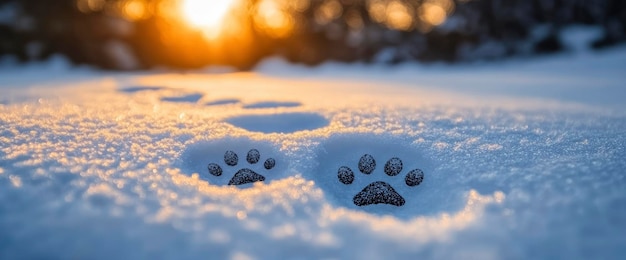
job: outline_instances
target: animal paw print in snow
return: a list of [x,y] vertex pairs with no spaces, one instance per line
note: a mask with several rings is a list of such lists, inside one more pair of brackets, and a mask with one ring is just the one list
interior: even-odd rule
[[[228,185],[239,185],[261,181],[265,180],[264,176],[248,168],[242,168],[237,171],[229,181]],[[235,152],[231,151],[226,151],[224,155],[224,163],[229,166],[233,167],[237,165],[239,160],[238,156]],[[256,149],[251,149],[248,153],[246,157],[246,161],[250,164],[257,164],[260,160],[260,152]],[[208,166],[208,170],[211,175],[218,177],[222,175],[223,171],[219,165],[215,163],[209,163]],[[272,158],[268,158],[263,165],[266,170],[269,170],[275,167],[276,161]]]
[[[397,206],[401,206],[405,204],[405,199],[389,184],[383,181],[375,181],[366,186],[363,190],[356,194],[353,199],[354,204],[358,206],[364,206],[374,204],[388,204]],[[368,175],[372,173],[376,167],[376,162],[372,155],[366,154],[359,159],[358,168],[361,173]],[[403,163],[399,158],[395,157],[388,160],[384,167],[384,172],[389,176],[396,176],[400,174],[403,169]],[[414,169],[405,174],[405,184],[411,187],[419,185],[423,181],[424,175],[423,171],[419,169]],[[352,184],[355,178],[354,172],[348,166],[343,166],[338,169],[338,178],[341,183],[348,185]]]

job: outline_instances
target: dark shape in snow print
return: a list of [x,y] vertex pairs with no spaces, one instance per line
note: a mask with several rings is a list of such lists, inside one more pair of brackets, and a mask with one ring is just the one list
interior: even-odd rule
[[[237,171],[229,181],[228,185],[241,185],[265,180],[265,176],[262,175],[249,168],[242,168]],[[239,156],[235,152],[231,151],[226,151],[224,155],[224,163],[228,166],[233,167],[238,165],[239,160]],[[246,160],[250,165],[255,164],[259,162],[261,157],[260,152],[256,149],[251,149],[246,156]],[[210,174],[216,177],[220,177],[223,173],[223,170],[221,166],[215,163],[209,163],[207,167]],[[266,170],[272,169],[277,164],[273,158],[269,158],[265,160],[263,165]]]
[[[363,188],[363,190],[356,194],[353,199],[354,204],[358,206],[365,206],[373,204],[387,204],[397,206],[403,206],[406,201],[391,185],[383,181],[375,181]],[[393,177],[399,175],[403,169],[403,164],[400,158],[394,157],[387,161],[383,168],[386,175]],[[358,166],[359,171],[364,174],[371,174],[376,168],[376,162],[372,155],[366,154],[359,159]],[[405,184],[411,187],[419,185],[423,181],[424,175],[423,171],[419,169],[413,169],[406,174],[405,179]],[[340,182],[346,185],[351,185],[355,178],[355,173],[347,166],[341,166],[338,170],[337,176]]]

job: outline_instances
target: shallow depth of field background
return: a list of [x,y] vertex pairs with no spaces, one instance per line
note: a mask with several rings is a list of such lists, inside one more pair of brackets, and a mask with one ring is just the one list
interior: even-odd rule
[[266,57],[281,56],[292,62],[313,65],[328,61],[383,63],[394,64],[415,60],[425,62],[464,62],[482,60],[496,60],[514,56],[525,56],[567,51],[559,35],[564,28],[577,25],[597,26],[601,32],[590,44],[593,49],[602,49],[623,42],[626,38],[626,10],[624,2],[619,0],[584,1],[580,0],[513,1],[507,0],[263,0],[232,0],[212,1],[190,0],[1,0],[0,5],[0,57],[7,62],[23,62],[45,59],[55,54],[63,55],[76,64],[86,64],[101,68],[127,70],[157,68],[196,68],[217,65],[249,70]]

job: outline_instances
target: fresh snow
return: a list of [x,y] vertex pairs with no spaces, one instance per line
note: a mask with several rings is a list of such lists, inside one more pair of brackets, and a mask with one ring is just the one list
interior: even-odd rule
[[[626,50],[622,47],[598,53],[578,53],[533,59],[463,65],[404,65],[392,67],[328,64],[313,69],[290,65],[277,60],[267,61],[251,73],[110,73],[64,67],[62,60],[21,68],[3,67],[0,78],[0,259],[344,259],[590,259],[620,259],[626,252],[626,145],[625,82]],[[381,204],[358,207],[351,202],[355,194],[374,181],[387,181],[407,202],[401,207]],[[265,176],[265,181],[236,186],[225,185],[237,170],[246,168]],[[388,176],[382,171],[386,161],[395,156],[403,161],[403,169],[398,176]],[[371,154],[378,164],[372,174],[362,174],[357,165],[362,155]],[[408,187],[403,180],[411,169],[422,169],[425,177],[420,186]],[[356,176],[350,185],[339,182],[337,175],[339,167],[348,166]],[[233,151],[239,158],[237,166],[228,166],[224,161],[225,151]],[[251,148],[260,151],[260,163],[250,164],[245,157]],[[221,176],[210,175],[206,167],[212,162],[224,169]],[[267,171],[262,162],[272,157],[277,165]]]

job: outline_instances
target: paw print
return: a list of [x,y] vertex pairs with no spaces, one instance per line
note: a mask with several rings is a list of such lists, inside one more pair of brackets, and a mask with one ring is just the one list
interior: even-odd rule
[[[265,180],[265,176],[262,175],[249,168],[242,168],[237,171],[229,181],[228,185],[241,185]],[[239,161],[239,157],[235,152],[231,151],[226,151],[224,155],[224,163],[229,166],[233,167],[237,165]],[[253,165],[259,162],[261,157],[260,152],[256,149],[251,149],[246,156],[246,160],[249,164]],[[211,175],[218,177],[223,174],[223,170],[218,164],[214,163],[210,163],[208,166],[208,170]],[[271,158],[267,158],[263,164],[263,166],[267,171],[275,167],[276,163],[275,159]]]
[[[363,190],[356,194],[353,199],[354,204],[358,206],[364,206],[374,204],[388,204],[397,206],[401,206],[405,204],[405,199],[389,184],[383,181],[375,181],[363,188]],[[376,162],[372,155],[366,154],[359,159],[358,166],[359,171],[364,174],[369,175],[376,169]],[[384,173],[392,177],[399,175],[403,169],[403,162],[399,158],[395,157],[388,160],[384,166]],[[424,180],[424,174],[422,170],[418,169],[413,169],[406,174],[404,179],[407,186],[413,187],[418,185]],[[338,169],[338,178],[340,182],[346,185],[352,184],[356,176],[350,167],[342,166]]]

